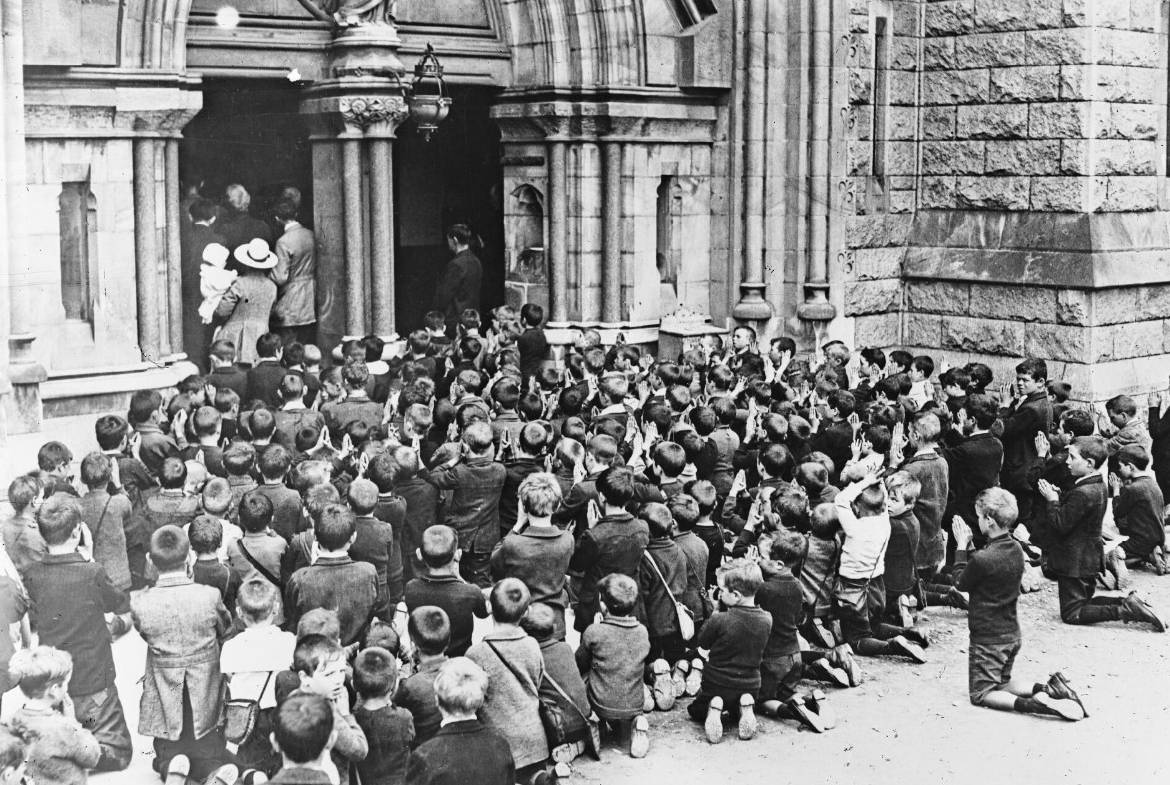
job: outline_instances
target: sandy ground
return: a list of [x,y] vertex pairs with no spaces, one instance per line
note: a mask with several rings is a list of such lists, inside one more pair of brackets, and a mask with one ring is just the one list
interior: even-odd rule
[[[1156,635],[1144,627],[1112,624],[1091,628],[1068,627],[1058,620],[1055,585],[1048,583],[1041,592],[1025,596],[1020,603],[1026,643],[1016,666],[1017,675],[1040,681],[1056,668],[1065,671],[1085,700],[1092,717],[1078,723],[1008,714],[970,706],[966,692],[966,615],[950,609],[929,609],[921,620],[931,631],[930,661],[922,666],[889,659],[863,660],[865,682],[857,688],[828,693],[839,717],[837,728],[820,736],[800,729],[793,723],[762,719],[760,735],[751,742],[739,742],[732,727],[720,746],[708,745],[699,725],[689,722],[681,701],[673,711],[651,715],[651,749],[647,758],[635,761],[608,741],[602,762],[578,761],[571,781],[585,785],[621,783],[667,783],[679,785],[766,781],[879,785],[1033,783],[1152,783],[1170,771],[1170,711],[1170,634]],[[115,644],[119,688],[132,729],[135,725],[145,647],[132,632]],[[148,739],[135,738],[136,757],[129,771],[90,777],[95,785],[146,785],[158,782],[149,765],[153,753]],[[1161,609],[1170,612],[1170,579],[1134,572],[1134,587]],[[10,694],[3,700],[6,711],[12,711],[17,696]]]

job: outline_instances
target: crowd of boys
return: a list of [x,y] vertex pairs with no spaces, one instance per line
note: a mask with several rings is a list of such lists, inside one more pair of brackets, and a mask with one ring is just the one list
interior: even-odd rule
[[1030,358],[998,385],[986,365],[936,369],[931,357],[827,343],[814,358],[799,358],[794,340],[776,337],[762,353],[750,327],[709,338],[667,362],[587,329],[564,354],[550,352],[540,307],[463,314],[454,335],[436,312],[392,361],[377,336],[345,342],[325,364],[320,349],[263,335],[252,368],[235,364],[237,347],[221,340],[210,347],[210,374],[186,378],[169,397],[148,389],[132,395],[127,413],[97,419],[94,448],[79,458],[60,441],[41,446],[35,470],[10,482],[0,558],[0,613],[23,640],[20,651],[0,649],[6,689],[18,685],[25,700],[0,739],[0,780],[16,783],[25,757],[37,783],[84,783],[87,771],[124,770],[134,754],[117,687],[111,641],[134,628],[148,646],[137,730],[154,741],[154,768],[167,783],[540,783],[569,776],[576,756],[600,753],[605,737],[636,758],[649,752],[649,711],[671,711],[681,699],[711,744],[723,741],[727,721],[740,739],[754,738],[761,714],[825,733],[838,722],[825,691],[861,682],[860,658],[884,656],[925,663],[931,635],[916,623],[922,608],[941,604],[969,614],[969,697],[974,705],[1076,720],[1087,716],[1080,697],[1060,671],[1037,683],[1011,674],[1022,639],[1016,608],[1020,592],[1047,576],[1058,584],[1060,618],[1071,625],[1120,620],[1166,630],[1161,617],[1134,592],[1098,594],[1099,584],[1122,590],[1132,566],[1165,572],[1164,496],[1170,489],[1170,415],[1158,399],[1143,422],[1131,397],[1117,396],[1099,412],[1069,405],[1071,389]]

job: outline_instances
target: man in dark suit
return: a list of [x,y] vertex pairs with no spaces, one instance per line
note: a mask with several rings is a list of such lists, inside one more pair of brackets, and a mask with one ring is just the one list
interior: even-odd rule
[[436,735],[413,751],[407,764],[406,781],[409,785],[451,785],[474,782],[478,785],[513,785],[517,780],[513,757],[507,739],[496,730],[486,727],[477,719],[476,712],[483,704],[488,685],[488,676],[475,662],[463,657],[457,657],[443,664],[434,683],[436,699],[443,723]]
[[232,184],[226,188],[226,197],[231,209],[221,220],[219,230],[229,250],[234,252],[240,245],[246,245],[252,240],[258,238],[263,239],[271,247],[273,239],[271,229],[268,224],[249,213],[251,198],[249,193],[242,185]]
[[1126,597],[1095,597],[1095,583],[1104,562],[1102,523],[1106,509],[1108,493],[1100,469],[1109,456],[1105,442],[1100,436],[1083,436],[1075,439],[1068,447],[1068,469],[1076,479],[1072,489],[1063,494],[1051,483],[1040,479],[1038,491],[1046,501],[1046,513],[1048,570],[1057,577],[1061,620],[1066,624],[1085,625],[1117,620],[1150,624],[1156,632],[1165,632],[1166,624],[1151,607],[1133,592]]
[[184,348],[190,360],[202,368],[206,367],[207,348],[210,332],[209,327],[202,322],[198,309],[202,301],[200,286],[200,270],[205,249],[212,244],[224,245],[225,241],[214,226],[217,219],[217,209],[214,203],[205,199],[197,199],[191,205],[189,211],[193,224],[189,232],[183,258],[182,275],[182,315]]
[[281,363],[283,345],[280,336],[274,333],[267,333],[258,338],[256,347],[258,359],[255,365],[246,372],[247,381],[245,403],[254,400],[260,400],[271,407],[279,407],[282,403],[279,392],[281,382],[288,371]]
[[471,249],[472,235],[470,228],[461,223],[447,229],[447,241],[454,258],[448,263],[436,288],[433,309],[443,313],[449,330],[458,322],[460,316],[465,309],[479,310],[482,278],[482,263]]

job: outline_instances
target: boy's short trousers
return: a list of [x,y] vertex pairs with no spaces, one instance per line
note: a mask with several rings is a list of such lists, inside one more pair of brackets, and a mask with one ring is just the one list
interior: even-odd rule
[[803,673],[803,661],[801,655],[798,651],[796,654],[764,658],[761,664],[761,686],[759,695],[761,701],[774,700],[786,701],[794,695]]
[[1013,638],[998,642],[969,642],[969,694],[972,705],[981,705],[987,694],[1004,686],[1011,680],[1014,661],[1022,646],[1022,641],[1018,638]]

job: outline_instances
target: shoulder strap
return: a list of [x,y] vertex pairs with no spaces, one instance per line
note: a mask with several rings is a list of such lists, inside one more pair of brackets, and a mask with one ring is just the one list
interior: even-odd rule
[[677,600],[666,581],[665,578],[657,564],[648,551],[643,551],[643,558],[647,560],[658,577],[672,603],[678,604]]
[[262,564],[250,553],[244,544],[242,538],[236,542],[244,558],[264,577],[275,586],[279,588],[281,584],[279,580]]
[[589,722],[588,717],[578,706],[562,687],[556,681],[546,669],[544,677],[556,691],[573,709],[585,722],[587,726]]
[[113,497],[113,494],[108,494],[108,498],[97,523],[91,532],[92,537],[94,541],[94,545],[96,545],[97,536],[101,529],[101,527]]
[[[484,643],[494,652],[496,656],[522,685],[528,683],[532,683],[532,679],[525,679],[519,670],[510,662],[490,640],[484,639]],[[534,690],[538,692],[538,685],[533,684]]]

